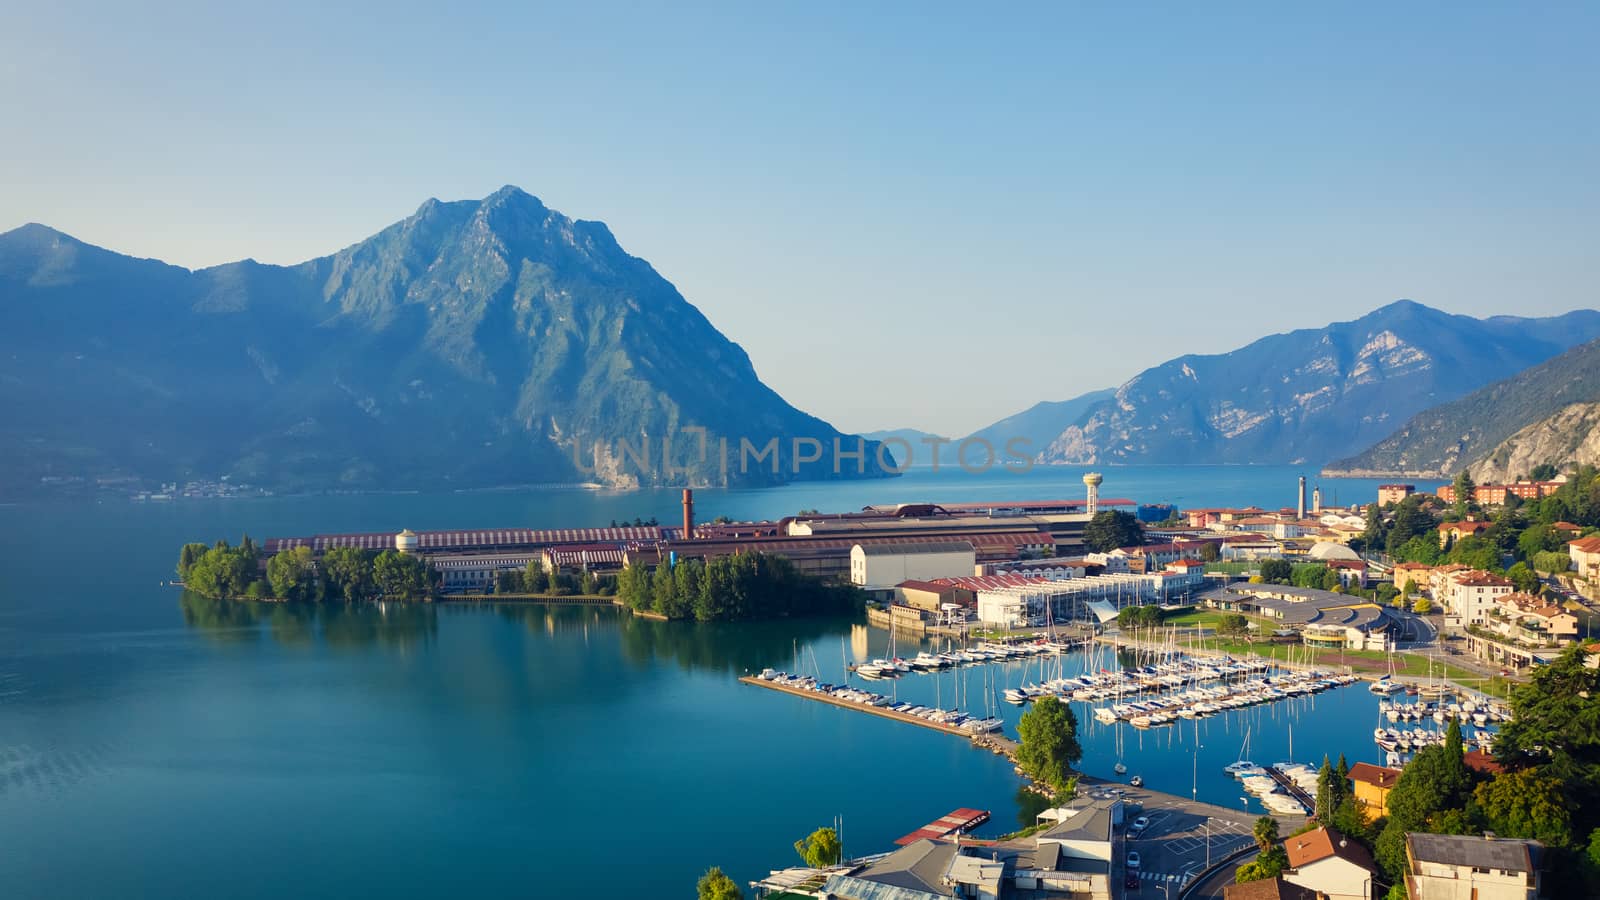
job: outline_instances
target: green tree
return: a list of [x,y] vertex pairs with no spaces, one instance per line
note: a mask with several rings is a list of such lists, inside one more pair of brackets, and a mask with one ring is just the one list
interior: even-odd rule
[[1534,839],[1553,847],[1569,846],[1574,839],[1571,812],[1560,781],[1540,774],[1530,769],[1503,772],[1477,787],[1473,795],[1476,805],[1491,829],[1501,836]]
[[1434,532],[1437,524],[1429,513],[1423,509],[1421,495],[1411,495],[1397,505],[1394,517],[1385,540],[1385,546],[1391,556],[1396,556],[1399,549],[1414,538],[1425,535],[1436,539]]
[[1511,580],[1518,591],[1531,594],[1537,594],[1541,589],[1540,578],[1525,562],[1518,562],[1509,568],[1506,573],[1506,577]]
[[353,602],[369,598],[373,593],[374,587],[372,555],[367,551],[350,547],[336,547],[328,550],[323,554],[322,567],[327,582],[344,600]]
[[1271,850],[1278,842],[1280,838],[1280,827],[1278,821],[1273,817],[1266,814],[1256,819],[1252,827],[1252,836],[1260,852],[1264,854]]
[[1548,463],[1541,463],[1533,468],[1529,476],[1532,481],[1553,481],[1560,472],[1555,465]]
[[698,900],[743,900],[743,895],[736,883],[718,867],[711,867],[699,880],[697,886]]
[[418,557],[393,550],[386,550],[379,553],[372,561],[372,578],[379,594],[384,597],[409,600],[422,599],[431,593],[431,578],[426,563]]
[[191,569],[210,548],[204,543],[187,543],[181,548],[179,561],[176,567],[176,572],[180,581],[187,581]]
[[549,580],[541,559],[530,559],[523,573],[523,590],[528,593],[541,594],[549,591]]
[[1512,720],[1503,727],[1494,749],[1500,762],[1513,768],[1535,767],[1542,774],[1560,781],[1575,814],[1578,833],[1585,833],[1600,822],[1600,743],[1600,671],[1586,667],[1584,647],[1575,643],[1549,664],[1534,668],[1531,681],[1517,687],[1511,695]]
[[1019,744],[1017,755],[1018,764],[1032,778],[1058,792],[1065,791],[1072,776],[1072,767],[1082,758],[1082,750],[1076,735],[1078,724],[1072,708],[1055,697],[1047,696],[1036,701],[1033,707],[1021,717],[1018,724]]
[[1536,571],[1551,574],[1565,573],[1572,568],[1572,561],[1570,556],[1563,552],[1547,552],[1536,553],[1532,559],[1533,567]]
[[267,578],[274,595],[287,600],[300,602],[320,599],[320,580],[315,566],[313,552],[309,547],[301,546],[276,553],[267,564]]
[[1216,562],[1220,559],[1220,548],[1217,542],[1208,540],[1203,543],[1200,548],[1198,554],[1200,560],[1207,563]]
[[1418,597],[1412,605],[1412,611],[1419,615],[1426,615],[1431,613],[1434,608],[1430,599],[1426,597]]
[[809,867],[816,868],[824,868],[838,864],[841,858],[842,846],[836,831],[831,826],[817,829],[801,841],[795,842],[794,846],[796,851]]
[[1104,553],[1118,548],[1142,545],[1144,541],[1143,527],[1135,515],[1119,510],[1103,510],[1098,512],[1085,527],[1083,538],[1085,546],[1090,552]]
[[1226,613],[1218,617],[1216,627],[1217,634],[1236,637],[1248,634],[1249,630],[1249,622],[1245,616],[1235,613]]
[[190,566],[185,584],[190,590],[207,597],[222,599],[246,597],[252,583],[259,580],[259,562],[252,551],[245,547],[233,548],[225,541],[220,541],[202,554]]
[[1463,471],[1457,475],[1453,485],[1454,493],[1453,509],[1458,518],[1465,518],[1474,505],[1475,482],[1467,471]]
[[1287,854],[1282,846],[1272,846],[1260,854],[1256,860],[1239,867],[1235,874],[1236,883],[1240,884],[1278,877],[1288,866]]
[[1292,578],[1293,566],[1289,561],[1282,559],[1267,559],[1260,562],[1260,575],[1265,583],[1288,584]]

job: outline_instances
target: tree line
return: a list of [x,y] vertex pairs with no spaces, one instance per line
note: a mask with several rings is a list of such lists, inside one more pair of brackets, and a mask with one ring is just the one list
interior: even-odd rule
[[327,599],[351,601],[382,599],[423,600],[433,597],[439,579],[430,565],[418,557],[392,550],[377,552],[355,548],[331,548],[318,560],[308,546],[283,550],[267,559],[263,572],[262,553],[247,535],[236,548],[224,540],[211,546],[193,542],[182,547],[175,573],[189,590],[212,599],[280,599],[298,602],[315,602]]
[[632,562],[617,574],[616,595],[632,609],[657,613],[672,619],[727,621],[848,613],[861,608],[863,594],[853,586],[832,584],[798,571],[790,559],[779,555],[758,552],[740,553],[708,560],[684,559],[651,567]]

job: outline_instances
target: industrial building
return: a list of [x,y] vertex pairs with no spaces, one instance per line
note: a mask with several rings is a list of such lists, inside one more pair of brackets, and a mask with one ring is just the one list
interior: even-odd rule
[[908,580],[925,580],[969,575],[975,571],[976,553],[973,545],[965,540],[915,543],[882,543],[854,544],[850,551],[850,583],[871,590],[886,590]]

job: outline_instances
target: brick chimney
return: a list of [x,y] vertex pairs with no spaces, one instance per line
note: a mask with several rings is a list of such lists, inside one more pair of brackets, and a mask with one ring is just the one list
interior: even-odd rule
[[682,503],[683,511],[681,540],[694,540],[694,514],[693,493],[692,489],[685,488],[682,493]]

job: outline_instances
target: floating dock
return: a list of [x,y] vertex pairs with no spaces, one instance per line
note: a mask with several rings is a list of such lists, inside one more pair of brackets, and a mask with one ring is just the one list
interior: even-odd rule
[[751,676],[745,676],[738,679],[743,683],[758,686],[836,706],[908,723],[967,738],[972,738],[973,734],[959,727],[936,722],[886,708],[848,701],[830,695],[765,680]]
[[988,822],[990,818],[990,812],[968,808],[960,808],[898,839],[894,843],[900,846],[905,846],[923,839],[942,839],[954,834],[964,834]]

